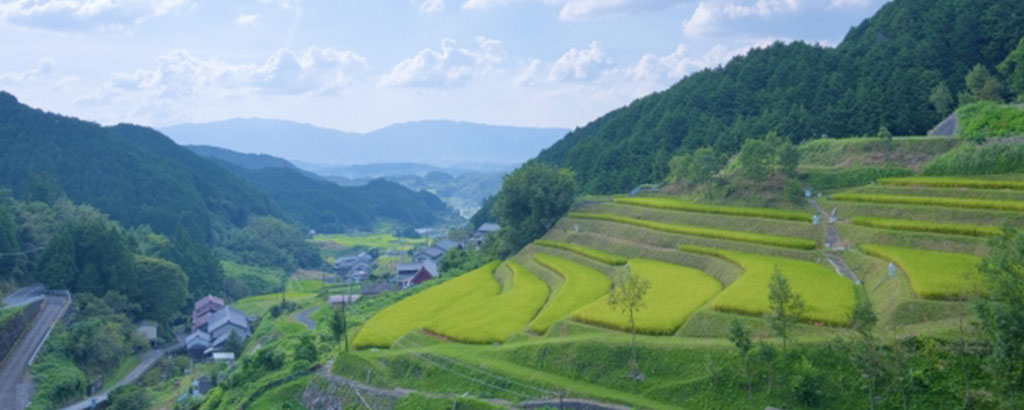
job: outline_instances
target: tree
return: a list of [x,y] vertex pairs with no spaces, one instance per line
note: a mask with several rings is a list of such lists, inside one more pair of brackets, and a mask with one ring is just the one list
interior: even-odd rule
[[1018,100],[1024,99],[1024,37],[1022,37],[1016,49],[1009,54],[1004,61],[996,67],[1006,80],[1009,90],[1017,96]]
[[627,270],[627,273],[617,281],[609,292],[608,299],[609,306],[627,315],[630,324],[632,356],[632,360],[631,365],[634,373],[639,373],[639,368],[636,341],[636,329],[635,316],[642,309],[646,307],[644,300],[646,294],[650,287],[650,282],[646,279],[640,277]]
[[788,177],[792,178],[796,176],[800,158],[800,154],[795,145],[789,142],[784,142],[777,150],[778,163],[780,170],[780,172]]
[[883,367],[876,348],[873,331],[878,320],[868,295],[861,295],[850,313],[851,328],[861,334],[861,339],[855,348],[854,356],[856,366],[860,369],[862,377],[867,380],[869,405],[871,409],[875,409],[875,385],[883,370]]
[[772,167],[774,154],[774,150],[766,141],[755,139],[748,139],[744,143],[740,151],[738,159],[742,173],[748,178],[759,181],[767,178]]
[[349,352],[349,346],[347,332],[347,327],[348,327],[345,303],[342,303],[340,307],[335,307],[332,312],[330,323],[329,323],[331,331],[334,337],[335,341],[340,341],[344,336],[345,352]]
[[788,281],[776,267],[771,279],[769,286],[769,298],[770,310],[767,316],[768,323],[776,335],[782,338],[783,342],[783,350],[787,348],[790,326],[798,320],[805,310],[805,306],[801,296],[793,291],[789,285]]
[[945,116],[949,114],[954,106],[954,96],[945,82],[941,82],[934,87],[929,97],[929,101],[931,104],[939,114]]
[[316,345],[312,335],[309,333],[303,333],[299,339],[299,343],[295,346],[293,354],[295,360],[305,360],[309,362],[315,362],[318,354]]
[[729,339],[737,348],[740,352],[741,357],[743,361],[744,371],[746,375],[747,379],[748,401],[752,401],[752,378],[748,354],[752,348],[753,344],[750,338],[749,331],[745,329],[740,321],[734,318],[731,323]]
[[498,256],[506,256],[515,252],[542,235],[567,213],[576,195],[576,187],[573,174],[569,171],[543,162],[533,161],[524,165],[506,177],[496,199],[492,212],[502,227],[498,234],[500,239],[497,250]]
[[864,338],[869,338],[873,337],[873,332],[878,320],[869,297],[863,294],[857,301],[850,314],[850,318],[851,328],[860,334]]
[[150,401],[144,390],[135,385],[127,385],[118,387],[112,391],[109,396],[110,403],[109,410],[140,410],[150,408]]
[[142,317],[154,320],[163,324],[170,324],[178,315],[189,299],[188,284],[188,277],[176,264],[162,259],[145,256],[136,256],[135,263],[140,288],[145,289],[147,295],[138,299]]
[[725,165],[725,158],[710,147],[704,147],[694,151],[689,162],[686,174],[693,182],[706,188],[709,186],[714,177]]
[[1024,295],[1024,233],[1024,229],[1005,227],[1002,235],[991,240],[989,253],[980,266],[979,271],[988,285],[988,292],[974,302],[974,309],[978,316],[981,337],[990,344],[989,366],[1004,394],[1008,407],[1017,407],[1019,390],[1024,384]]
[[965,76],[966,90],[961,93],[958,99],[961,105],[964,105],[980,101],[986,101],[1003,102],[1002,94],[1003,92],[1003,87],[1000,81],[983,65],[979,63]]
[[669,182],[671,182],[686,178],[689,178],[690,164],[692,161],[692,154],[686,154],[672,157],[669,163]]

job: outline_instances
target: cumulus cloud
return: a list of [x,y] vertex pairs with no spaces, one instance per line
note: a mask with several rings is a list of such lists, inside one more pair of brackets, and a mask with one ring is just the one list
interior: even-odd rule
[[829,8],[847,8],[862,7],[866,6],[870,4],[871,0],[830,0],[829,4]]
[[433,13],[443,11],[445,6],[444,0],[410,0],[410,2],[418,7],[419,11],[426,13]]
[[0,73],[0,82],[5,83],[20,83],[33,80],[51,74],[54,66],[54,61],[51,59],[45,58],[38,61],[35,67],[24,71],[16,72]]
[[191,0],[14,0],[0,3],[0,19],[11,24],[42,29],[62,31],[76,31],[96,29],[122,29],[139,24],[151,18],[161,16],[189,5]]
[[257,23],[261,20],[261,16],[257,14],[245,14],[239,16],[236,20],[236,24],[241,25],[253,25]]
[[735,56],[745,54],[753,48],[767,46],[776,40],[770,39],[760,39],[738,47],[729,47],[723,44],[715,45],[703,53],[697,54],[693,53],[683,44],[678,45],[672,53],[662,56],[651,54],[646,54],[634,65],[625,70],[626,77],[635,81],[656,83],[667,82],[674,82],[691,73],[702,69],[715,67],[726,63]]
[[587,49],[579,49],[573,48],[561,56],[553,65],[549,73],[549,78],[554,81],[574,80],[581,81],[595,79],[613,63],[604,53],[599,42],[593,40]]
[[[638,11],[663,9],[676,4],[689,2],[685,0],[540,0],[542,3],[559,7],[559,18],[567,21],[582,20],[613,15],[623,15]],[[501,7],[516,3],[524,2],[527,0],[467,0],[462,4],[462,9],[473,10],[481,10]]]
[[[690,37],[698,37],[708,34],[717,30],[720,23],[726,20],[732,20],[751,16],[768,17],[780,13],[798,11],[802,4],[801,0],[758,0],[747,3],[716,3],[705,1],[700,2],[689,19],[683,23],[684,33]],[[859,0],[831,0],[835,1],[861,1]]]
[[378,86],[437,87],[454,87],[464,85],[470,80],[490,73],[506,60],[507,55],[500,41],[484,37],[476,37],[477,49],[459,48],[456,40],[447,37],[442,40],[440,50],[424,49],[411,58],[400,61],[378,81]]
[[214,59],[203,59],[195,57],[184,51],[174,51],[159,58],[156,69],[114,74],[96,93],[79,99],[83,103],[103,103],[124,94],[143,93],[149,97],[159,99],[173,99],[201,95],[220,97],[250,93],[296,95],[319,94],[335,94],[350,84],[352,73],[363,70],[367,64],[363,57],[349,51],[313,47],[302,53],[297,53],[284,49],[280,50],[261,64],[230,64]]

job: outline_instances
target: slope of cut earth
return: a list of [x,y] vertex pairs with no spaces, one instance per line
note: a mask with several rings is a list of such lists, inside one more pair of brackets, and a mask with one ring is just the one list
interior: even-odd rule
[[[652,334],[672,334],[682,325],[691,314],[703,305],[722,289],[721,283],[700,271],[690,268],[657,261],[641,259],[632,259],[628,265],[633,274],[650,281],[650,288],[644,300],[646,306],[638,311],[635,317],[637,332]],[[628,330],[630,326],[628,315],[608,304],[608,297],[604,296],[573,313],[573,320],[621,330]]]
[[716,256],[730,261],[742,267],[745,272],[742,277],[727,288],[713,301],[713,308],[720,311],[757,315],[767,313],[769,309],[768,297],[770,278],[777,268],[788,280],[793,291],[803,298],[806,308],[802,318],[806,320],[826,323],[834,325],[845,325],[849,323],[848,315],[855,302],[853,283],[824,266],[811,262],[695,246],[681,245],[680,251]]
[[355,348],[381,347],[388,348],[405,334],[422,328],[432,320],[454,306],[452,302],[471,303],[478,299],[486,298],[487,294],[479,289],[480,285],[493,287],[492,292],[497,292],[501,289],[492,274],[500,263],[496,261],[447,282],[412,296],[383,310],[368,321],[361,327],[354,341]]
[[907,274],[914,292],[920,297],[930,299],[959,299],[983,293],[985,287],[980,281],[981,277],[976,274],[982,259],[973,255],[922,250],[909,248],[875,245],[862,245],[862,250],[871,255],[894,263]]
[[502,293],[499,285],[493,277],[478,280],[470,283],[476,286],[476,293],[473,298],[460,299],[449,299],[452,307],[443,312],[425,326],[425,330],[457,341],[471,343],[481,343],[504,342],[508,337],[525,328],[547,301],[549,292],[547,285],[534,274],[517,263],[510,261],[506,264],[512,270],[511,284],[508,291]]
[[553,295],[548,303],[544,308],[530,324],[529,329],[536,333],[544,333],[557,321],[569,316],[572,312],[607,293],[612,283],[606,275],[577,263],[550,255],[537,253],[533,256],[537,262],[561,275],[565,280],[563,286]]

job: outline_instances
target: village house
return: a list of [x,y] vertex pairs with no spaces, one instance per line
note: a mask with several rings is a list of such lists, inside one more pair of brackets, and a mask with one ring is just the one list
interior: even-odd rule
[[361,286],[361,294],[366,297],[375,296],[388,291],[395,291],[401,289],[397,283],[383,282],[374,282],[372,283],[366,283]]
[[194,303],[194,308],[192,314],[192,331],[201,330],[205,331],[207,322],[212,314],[222,309],[226,306],[225,302],[220,298],[209,294]]
[[242,341],[251,336],[250,318],[241,311],[235,308],[226,305],[222,299],[212,295],[207,295],[194,304],[193,315],[193,331],[185,338],[185,347],[189,356],[193,358],[199,358],[208,356],[210,352],[215,351],[222,347],[230,337],[231,334],[236,334]]
[[432,261],[424,261],[426,262],[398,264],[397,269],[396,281],[399,285],[401,289],[406,289],[439,276],[439,272],[437,264]]
[[467,240],[467,243],[479,247],[482,245],[487,236],[501,229],[499,225],[495,223],[484,223],[473,232]]

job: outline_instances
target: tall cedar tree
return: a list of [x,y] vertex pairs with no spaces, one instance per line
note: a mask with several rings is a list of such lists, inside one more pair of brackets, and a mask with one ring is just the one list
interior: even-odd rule
[[981,335],[990,344],[990,367],[1005,394],[1002,396],[1008,408],[1016,408],[1021,406],[1019,397],[1021,388],[1024,384],[1024,230],[1010,227],[1005,227],[1001,236],[992,239],[989,254],[983,261],[979,271],[988,285],[988,293],[975,302],[974,307],[979,319]]

